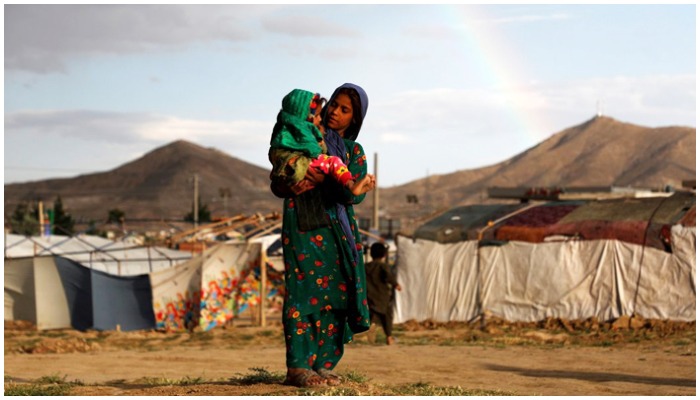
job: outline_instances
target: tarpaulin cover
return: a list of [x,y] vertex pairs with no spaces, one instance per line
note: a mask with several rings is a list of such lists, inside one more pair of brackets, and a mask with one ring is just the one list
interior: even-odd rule
[[123,331],[154,329],[155,325],[155,319],[152,304],[152,294],[149,279],[147,275],[124,277],[117,277],[98,271],[92,271],[93,329],[102,330],[112,330],[119,329]]
[[175,331],[179,330],[192,329],[199,324],[199,309],[200,293],[202,282],[202,266],[203,255],[200,254],[190,260],[171,268],[149,274],[151,286],[156,328]]
[[575,237],[585,240],[614,239],[664,250],[670,251],[670,232],[671,226],[678,223],[695,206],[695,194],[687,192],[676,192],[671,197],[636,198],[591,202],[573,211],[549,229],[549,234]]
[[695,226],[695,194],[691,192],[677,192],[667,197],[631,198],[595,201],[570,201],[552,202],[540,205],[528,204],[460,206],[450,210],[419,227],[412,237],[446,243],[481,239],[483,244],[501,244],[508,241],[522,241],[534,243],[571,238],[582,240],[593,240],[608,239],[649,246],[670,252],[670,230],[673,225]]
[[4,267],[5,307],[5,319],[14,320],[24,320],[34,322],[38,329],[47,329],[70,328],[71,324],[69,305],[53,256],[9,260],[5,260]]
[[87,235],[67,236],[53,235],[45,237],[27,237],[10,233],[6,236],[5,251],[5,259],[12,259],[38,257],[55,255],[70,259],[90,269],[120,276],[130,276],[143,275],[156,271],[169,268],[191,258],[191,253],[154,246],[143,246],[125,241],[114,241],[97,236]]
[[489,221],[494,221],[515,211],[524,207],[524,204],[511,204],[507,205],[499,204],[497,205],[478,205],[462,206],[454,208],[420,226],[414,233],[414,238],[437,241],[441,243],[452,243],[467,240],[474,240],[478,238],[478,234],[480,230],[488,225]]
[[92,328],[94,323],[93,316],[91,273],[89,269],[83,267],[66,258],[56,257],[55,259],[66,298],[69,305],[71,324],[73,328],[80,330],[86,330]]
[[71,324],[73,328],[81,330],[93,329],[100,330],[112,330],[119,329],[125,331],[148,329],[154,329],[155,323],[152,306],[150,284],[147,275],[131,277],[120,277],[89,269],[73,261],[57,256],[56,263],[70,308]]
[[5,260],[4,267],[4,318],[7,320],[17,320],[36,321],[36,303],[34,285],[34,258],[11,260]]
[[490,231],[495,232],[495,239],[502,241],[509,241],[513,240],[531,242],[536,243],[544,241],[547,236],[551,236],[551,226],[557,223],[563,218],[583,204],[582,202],[561,202],[559,203],[549,203],[533,207],[522,211],[491,228]]
[[155,314],[157,328],[169,330],[177,330],[192,329],[197,326],[204,330],[223,325],[235,316],[235,298],[239,290],[242,272],[261,262],[262,247],[261,243],[223,243],[209,249],[185,263],[169,269],[150,274],[150,280],[153,293],[153,307]]
[[201,291],[201,304],[200,327],[204,330],[208,330],[218,326],[222,326],[236,315],[237,307],[235,299],[240,291],[240,284],[245,278],[245,272],[261,264],[262,247],[261,243],[242,243],[237,245],[227,244],[222,244],[215,247],[212,252],[206,253],[203,268],[203,279]]
[[574,320],[595,317],[606,320],[633,314],[646,318],[695,321],[695,229],[676,225],[671,230],[673,253],[615,240],[570,241],[545,243],[509,242],[501,246],[478,247],[476,240],[447,244],[398,236],[397,278],[403,290],[396,293],[395,322],[431,319],[437,321],[470,321],[484,312],[512,321],[537,321],[550,317]]
[[695,227],[696,225],[696,205],[693,205],[691,209],[683,216],[679,222],[680,225],[688,227]]

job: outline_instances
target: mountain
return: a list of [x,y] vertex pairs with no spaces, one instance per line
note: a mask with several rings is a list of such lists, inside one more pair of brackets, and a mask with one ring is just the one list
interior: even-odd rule
[[[427,177],[398,186],[380,189],[380,215],[386,218],[399,219],[405,227],[440,210],[460,205],[498,201],[487,198],[486,188],[494,186],[565,186],[624,186],[662,188],[667,185],[680,187],[683,180],[696,179],[696,128],[678,126],[651,128],[618,121],[608,117],[596,117],[581,124],[556,133],[539,144],[503,162],[486,167]],[[103,221],[112,208],[124,210],[128,219],[154,218],[167,219],[180,219],[192,209],[194,194],[193,174],[198,174],[201,198],[214,215],[266,213],[280,210],[281,202],[269,192],[269,170],[242,161],[215,149],[202,147],[186,141],[178,141],[156,149],[136,160],[110,171],[69,178],[5,185],[5,215],[9,217],[19,202],[41,199],[50,206],[59,194],[69,213],[77,219]],[[372,218],[373,200],[371,193],[357,209],[359,218]],[[222,188],[229,188],[231,198],[225,199],[219,194]],[[407,195],[415,196],[419,203],[407,203]]]
[[[73,178],[55,179],[34,182],[5,185],[5,216],[11,215],[18,202],[41,198],[50,208],[58,194],[69,213],[76,219],[104,221],[111,209],[118,208],[125,212],[127,219],[157,218],[168,219],[179,219],[192,210],[194,198],[194,175],[198,176],[198,189],[202,204],[206,204],[214,216],[223,214],[227,208],[231,215],[260,212],[279,211],[282,201],[272,195],[269,188],[269,170],[245,162],[212,148],[205,148],[186,141],[180,140],[156,149],[134,161],[107,172],[84,175]],[[220,189],[228,190],[230,197],[221,197]]]
[[[652,128],[621,122],[609,117],[595,117],[581,124],[561,131],[535,146],[501,163],[481,168],[428,177],[390,188],[380,188],[380,214],[388,218],[408,219],[428,215],[436,211],[456,206],[496,201],[487,199],[487,188],[495,186],[512,187],[519,186],[532,187],[555,186],[572,187],[579,186],[611,186],[659,188],[669,185],[678,188],[683,180],[695,179],[696,167],[696,128],[674,126]],[[358,213],[371,216],[372,200],[358,207]],[[408,195],[415,195],[419,203],[407,203]]]

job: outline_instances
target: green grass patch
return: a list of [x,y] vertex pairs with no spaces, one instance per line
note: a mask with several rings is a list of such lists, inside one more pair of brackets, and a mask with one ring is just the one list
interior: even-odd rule
[[299,395],[304,396],[358,396],[369,395],[367,391],[356,388],[350,387],[337,386],[339,387],[326,388],[310,389],[305,389],[300,391]]
[[73,385],[63,384],[58,385],[54,384],[48,385],[42,385],[33,383],[31,384],[22,384],[10,383],[5,385],[4,392],[5,396],[68,396]]
[[181,386],[201,384],[206,383],[204,379],[200,377],[188,377],[174,379],[162,377],[145,377],[138,380],[137,382],[145,385],[154,387],[161,386]]
[[35,382],[39,384],[60,384],[67,383],[66,380],[66,375],[62,376],[64,377],[59,376],[56,372],[56,374],[45,376],[38,378]]
[[435,386],[422,382],[409,384],[388,388],[391,393],[387,394],[402,396],[502,396],[515,395],[515,394],[497,390],[463,389],[460,387],[449,387]]
[[[4,385],[4,396],[64,396],[69,395],[71,390],[74,386],[83,385],[82,381],[77,381],[68,382],[65,375],[61,376],[57,374],[47,376],[43,376],[28,384],[10,382]],[[6,381],[8,380],[6,376]]]
[[266,384],[281,384],[285,378],[285,373],[271,372],[264,368],[255,367],[248,369],[253,372],[246,374],[238,374],[239,376],[230,379],[229,382],[234,384],[241,385]]
[[364,383],[370,381],[370,378],[367,377],[361,373],[353,370],[345,373],[340,374],[347,382],[360,383],[358,384]]

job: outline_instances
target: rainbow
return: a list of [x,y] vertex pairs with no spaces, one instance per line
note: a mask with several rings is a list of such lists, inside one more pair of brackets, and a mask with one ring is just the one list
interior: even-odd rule
[[448,4],[440,6],[448,27],[453,28],[460,36],[460,46],[463,51],[464,62],[473,66],[477,62],[476,69],[491,89],[503,93],[510,112],[504,118],[509,118],[512,125],[517,131],[517,137],[521,139],[523,147],[530,147],[552,134],[551,129],[553,125],[547,116],[533,112],[526,105],[532,102],[526,90],[529,63],[520,53],[517,47],[510,45],[507,39],[499,29],[497,24],[487,22],[491,17],[483,6],[471,5]]

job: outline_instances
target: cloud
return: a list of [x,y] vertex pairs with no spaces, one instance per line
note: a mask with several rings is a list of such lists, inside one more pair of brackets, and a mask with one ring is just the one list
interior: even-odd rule
[[557,82],[545,84],[539,83],[499,90],[493,89],[457,89],[445,88],[407,91],[396,94],[380,103],[375,103],[367,126],[372,126],[382,142],[404,144],[409,137],[419,143],[428,135],[430,140],[455,141],[463,137],[486,138],[490,141],[505,140],[511,135],[519,135],[518,140],[532,140],[537,137],[543,139],[567,127],[581,123],[595,115],[599,103],[605,115],[623,121],[659,125],[658,120],[670,125],[695,126],[695,75],[661,76],[654,75],[642,77],[616,77]]
[[421,24],[419,25],[414,25],[404,28],[403,31],[405,35],[418,38],[438,40],[453,40],[458,39],[462,31],[462,30],[443,25],[425,24]]
[[381,142],[385,143],[396,144],[403,144],[414,143],[415,139],[412,138],[404,133],[400,132],[382,132],[379,137]]
[[571,15],[564,13],[552,13],[554,14],[540,15],[520,15],[516,16],[495,18],[479,20],[475,22],[494,23],[500,24],[513,23],[526,23],[546,21],[555,21],[571,19]]
[[124,114],[112,112],[89,111],[83,110],[72,110],[68,111],[24,111],[8,113],[5,116],[5,135],[9,137],[23,135],[29,135],[44,138],[55,136],[66,138],[75,138],[83,140],[113,143],[129,140],[138,139],[135,128],[152,120],[150,116],[143,114]]
[[252,40],[257,33],[246,18],[267,12],[275,7],[234,6],[140,5],[5,5],[5,70],[24,70],[37,73],[64,72],[66,58],[81,54],[110,54],[139,53],[157,50],[180,49],[197,42],[222,41],[238,42]]
[[348,28],[343,26],[312,15],[284,15],[282,16],[269,16],[262,18],[261,24],[264,29],[270,32],[289,35],[296,37],[361,37],[360,31]]
[[42,140],[57,137],[68,139],[77,139],[90,142],[121,143],[125,141],[159,143],[177,140],[183,138],[196,141],[213,139],[234,141],[241,146],[257,146],[263,143],[268,143],[271,129],[271,122],[250,120],[220,121],[193,120],[142,113],[125,113],[79,110],[66,110],[62,111],[24,111],[5,114],[5,133],[8,137],[24,135],[34,136]]

